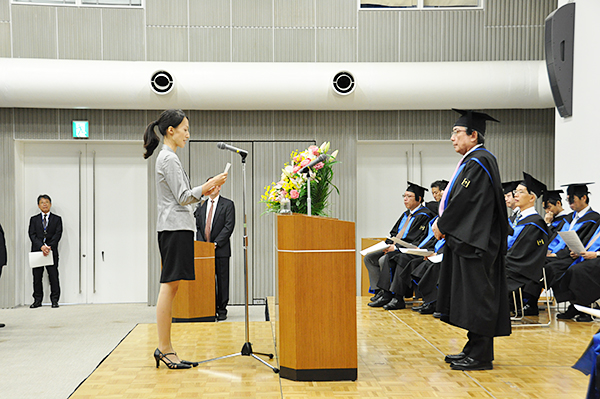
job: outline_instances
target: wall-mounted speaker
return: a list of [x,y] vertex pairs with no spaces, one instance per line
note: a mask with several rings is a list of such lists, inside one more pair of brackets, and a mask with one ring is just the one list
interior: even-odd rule
[[172,90],[174,86],[174,82],[173,78],[169,72],[162,70],[155,72],[152,76],[150,81],[151,89],[157,94],[164,95],[168,93]]
[[342,95],[346,95],[350,94],[354,91],[355,85],[355,81],[353,75],[349,72],[345,71],[341,71],[334,76],[333,81],[333,88],[336,93]]
[[561,117],[565,117],[572,116],[573,86],[574,31],[575,3],[568,3],[549,14],[545,21],[545,48],[546,62],[552,93],[556,107]]

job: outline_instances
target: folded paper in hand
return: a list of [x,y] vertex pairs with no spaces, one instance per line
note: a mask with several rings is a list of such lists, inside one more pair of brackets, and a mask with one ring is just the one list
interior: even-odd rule
[[393,241],[394,243],[398,244],[402,247],[405,248],[409,248],[413,249],[417,248],[417,246],[404,241],[396,237],[390,237],[389,239]]
[[33,268],[53,265],[53,254],[51,250],[48,255],[45,257],[42,251],[38,251],[34,252],[29,252],[29,267]]
[[435,253],[434,251],[426,250],[428,249],[416,248],[400,248],[401,253],[405,253],[413,255],[419,255],[425,257],[429,256]]
[[365,256],[370,253],[385,249],[390,245],[385,243],[385,241],[380,241],[380,242],[361,251],[360,252],[362,256]]

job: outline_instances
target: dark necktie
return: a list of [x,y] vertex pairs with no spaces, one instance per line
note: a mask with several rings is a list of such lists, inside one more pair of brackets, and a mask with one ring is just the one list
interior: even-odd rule
[[206,222],[205,230],[205,234],[206,242],[210,242],[210,236],[211,230],[212,218],[214,206],[214,200],[211,200],[210,208]]
[[47,216],[45,213],[43,216],[43,227],[45,231],[47,227]]

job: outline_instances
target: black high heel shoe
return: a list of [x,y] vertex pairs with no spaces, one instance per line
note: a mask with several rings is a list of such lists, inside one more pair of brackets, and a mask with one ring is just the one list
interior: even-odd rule
[[193,366],[190,364],[186,364],[182,362],[180,363],[176,363],[167,358],[166,356],[171,355],[176,355],[176,353],[168,353],[164,354],[157,348],[154,353],[154,357],[156,361],[156,368],[159,368],[160,360],[170,369],[189,369]]
[[192,362],[185,360],[181,360],[181,364],[193,366],[191,367],[197,367],[199,364],[199,362]]

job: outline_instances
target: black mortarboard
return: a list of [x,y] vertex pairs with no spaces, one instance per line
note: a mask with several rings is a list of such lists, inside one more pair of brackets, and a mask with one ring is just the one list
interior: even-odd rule
[[542,201],[545,203],[551,200],[556,201],[562,201],[561,195],[559,194],[565,192],[562,190],[545,190],[543,194]]
[[520,181],[509,181],[511,182],[506,182],[502,183],[503,193],[506,194],[513,192],[520,183]]
[[589,193],[587,185],[595,184],[592,182],[590,183],[577,183],[571,184],[561,185],[561,187],[567,187],[567,196],[575,195],[579,197],[580,198],[584,195],[590,194]]
[[421,199],[423,199],[425,191],[429,191],[428,189],[418,185],[410,182],[411,181],[407,181],[408,186],[406,190],[407,191],[413,192],[416,196],[417,197],[421,197]]
[[476,111],[468,110],[461,110],[452,108],[453,110],[461,114],[461,117],[455,122],[454,126],[461,126],[484,135],[486,130],[486,121],[500,122],[486,113]]
[[534,193],[538,198],[541,197],[542,193],[546,190],[547,186],[529,174],[525,172],[523,172],[524,180],[523,182],[528,191]]

